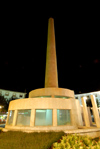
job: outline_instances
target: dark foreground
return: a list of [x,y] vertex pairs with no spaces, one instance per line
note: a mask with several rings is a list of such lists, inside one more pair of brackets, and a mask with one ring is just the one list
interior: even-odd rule
[[27,133],[18,131],[14,132],[13,131],[5,132],[0,131],[0,149],[53,149],[53,146],[56,149],[65,149],[63,148],[72,149],[86,149],[91,148],[96,149],[100,149],[100,137],[95,139],[89,138],[85,136],[69,135],[65,135],[64,132],[50,132],[32,133]]

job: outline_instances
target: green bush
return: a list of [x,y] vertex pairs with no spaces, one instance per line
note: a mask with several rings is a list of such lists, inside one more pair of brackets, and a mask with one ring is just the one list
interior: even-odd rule
[[[59,143],[57,142],[53,143],[53,149],[100,149],[100,138],[98,139],[93,139],[87,136],[79,136],[75,134],[76,135],[67,135],[66,137],[66,135],[62,137],[61,142]],[[99,141],[96,141],[97,140]]]

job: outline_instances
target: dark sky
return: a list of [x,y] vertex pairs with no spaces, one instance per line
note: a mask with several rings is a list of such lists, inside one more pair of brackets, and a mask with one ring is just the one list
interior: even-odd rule
[[67,88],[75,91],[75,93],[96,91],[100,90],[100,52],[99,54],[100,48],[100,31],[99,14],[98,9],[87,9],[85,8],[81,10],[81,6],[80,9],[64,9],[65,11],[63,12],[59,10],[59,13],[57,13],[46,11],[43,13],[40,11],[35,11],[28,9],[13,9],[8,9],[8,11],[3,11],[1,19],[1,33],[0,56],[0,77],[1,75],[0,88],[5,89],[17,91],[25,91],[25,88],[27,93],[31,90],[44,87],[45,69],[46,56],[47,36],[48,21],[49,17],[53,17],[55,22],[56,51],[57,55],[58,75],[59,87],[63,88]]

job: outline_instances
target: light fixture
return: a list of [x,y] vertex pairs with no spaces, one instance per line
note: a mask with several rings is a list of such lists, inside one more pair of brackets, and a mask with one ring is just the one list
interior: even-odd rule
[[87,100],[87,96],[82,97],[86,100]]

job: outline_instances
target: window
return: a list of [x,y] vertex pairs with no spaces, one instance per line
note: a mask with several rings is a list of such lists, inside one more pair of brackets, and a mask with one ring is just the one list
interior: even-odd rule
[[16,97],[16,94],[14,92],[13,97]]
[[14,111],[15,110],[10,110],[9,112],[9,116],[7,124],[10,125],[13,123]]
[[50,98],[52,96],[35,96],[35,98]]
[[30,120],[31,110],[18,110],[17,117],[16,125],[20,125],[21,126],[26,125],[30,125]]
[[35,122],[35,126],[47,126],[52,125],[52,110],[48,109],[38,109],[37,111],[36,109]]
[[58,109],[57,112],[57,125],[66,125],[71,124],[70,115],[70,110],[67,110],[63,109],[65,110],[60,109],[62,110]]
[[23,95],[19,95],[19,97],[23,97]]
[[7,92],[6,91],[5,96],[9,96],[9,93]]
[[67,99],[71,97],[63,96],[57,96],[57,95],[53,97],[58,98]]
[[75,97],[75,99],[78,99],[78,97]]
[[97,94],[95,94],[95,97],[97,97]]

